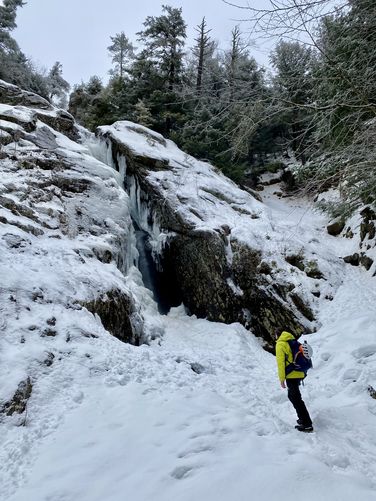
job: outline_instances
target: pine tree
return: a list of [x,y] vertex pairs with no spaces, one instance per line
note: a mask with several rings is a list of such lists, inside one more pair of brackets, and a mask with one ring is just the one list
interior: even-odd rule
[[73,91],[70,96],[68,110],[76,119],[80,123],[91,130],[95,130],[97,126],[113,123],[117,118],[113,105],[110,85],[105,88],[98,76],[92,76],[87,83],[83,83],[75,86]]
[[212,42],[209,36],[210,30],[208,31],[206,21],[204,16],[201,23],[195,28],[198,33],[198,37],[195,39],[196,45],[193,52],[197,59],[196,84],[196,90],[198,95],[200,95],[202,90],[202,80],[206,62],[207,58],[211,51],[212,46]]
[[[182,17],[182,9],[163,5],[161,10],[165,13],[158,17],[148,16],[143,24],[145,29],[137,34],[146,48],[142,51],[142,57],[138,58],[135,70],[147,71],[152,78],[149,82],[154,88],[148,96],[147,104],[150,108],[155,119],[156,129],[169,136],[171,131],[183,118],[183,111],[177,94],[178,88],[182,83],[183,69],[183,49],[186,36],[186,25]],[[143,77],[142,85],[146,85]],[[137,97],[142,99],[142,95]]]
[[10,33],[16,26],[16,18],[17,8],[24,5],[23,0],[4,0],[0,6],[0,78],[12,83],[20,86],[26,90],[34,92],[48,99],[48,91],[47,82],[44,73],[39,70],[27,59]]
[[168,90],[172,91],[177,84],[181,82],[181,74],[183,63],[183,53],[184,41],[186,37],[186,25],[182,17],[182,9],[169,6],[163,5],[161,10],[166,14],[156,17],[152,16],[148,16],[143,24],[145,29],[138,33],[140,40],[145,44],[149,57],[155,60],[165,80]]
[[64,99],[64,97],[70,88],[70,84],[63,78],[62,73],[62,64],[58,61],[54,63],[54,64],[48,74],[48,78],[49,96],[50,100]]
[[280,114],[280,118],[285,122],[286,138],[292,148],[299,158],[304,162],[309,152],[308,149],[312,133],[312,129],[309,124],[312,118],[312,113],[309,107],[313,103],[314,75],[316,60],[316,56],[311,48],[297,42],[292,42],[280,41],[270,56],[271,63],[276,72],[273,82],[274,90],[274,98],[279,102]]
[[134,57],[134,47],[126,36],[124,32],[119,33],[121,34],[117,34],[113,37],[111,37],[112,44],[108,48],[109,53],[112,57],[112,61],[116,67],[111,71],[112,76],[119,77],[122,79],[125,78],[125,74],[128,68],[127,67]]
[[154,121],[151,113],[150,110],[142,99],[139,99],[135,106],[134,107],[134,119],[137,123],[146,127],[150,127],[152,126]]
[[241,56],[244,49],[242,41],[241,34],[239,26],[236,26],[231,33],[231,48],[228,54],[228,84],[230,91],[230,102],[234,101],[235,87],[235,82],[237,74],[239,62]]
[[0,51],[8,52],[10,50],[16,50],[18,46],[14,39],[9,34],[16,26],[16,16],[17,8],[23,6],[25,2],[22,0],[4,0],[0,6]]

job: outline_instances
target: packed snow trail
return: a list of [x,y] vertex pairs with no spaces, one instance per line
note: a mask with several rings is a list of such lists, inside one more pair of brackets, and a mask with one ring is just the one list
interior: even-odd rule
[[[136,347],[124,344],[107,334],[98,322],[95,331],[99,338],[83,339],[73,350],[61,345],[61,356],[35,385],[24,427],[15,427],[10,419],[3,425],[0,468],[2,501],[120,501],[130,498],[135,501],[190,501],[196,499],[208,501],[288,500],[302,496],[308,501],[371,501],[376,495],[376,440],[375,436],[376,402],[367,393],[367,384],[376,386],[375,279],[362,270],[343,265],[339,259],[334,265],[341,273],[342,283],[332,301],[323,301],[320,314],[321,329],[308,339],[314,350],[314,366],[302,391],[314,422],[315,432],[307,436],[294,430],[295,416],[285,391],[279,387],[274,357],[262,349],[260,341],[238,324],[225,325],[187,316],[181,307],[172,310],[168,316],[154,316],[164,335],[149,346]],[[283,219],[287,234],[304,221],[305,231],[320,239],[320,256],[342,254],[339,247],[341,240],[323,236],[321,217],[288,201],[266,201],[276,222]],[[151,295],[145,290],[145,300]]]
[[[64,414],[64,419],[53,433],[32,446],[37,447],[36,460],[30,471],[26,471],[26,484],[10,499],[14,501],[29,500],[69,501],[79,499],[84,501],[134,499],[138,501],[175,499],[183,501],[196,499],[223,500],[270,499],[290,499],[304,489],[307,500],[371,500],[375,470],[375,447],[371,434],[374,416],[366,411],[365,399],[361,416],[343,393],[329,406],[333,391],[330,385],[318,392],[322,384],[319,373],[308,382],[303,391],[315,422],[316,432],[309,436],[300,434],[293,429],[295,418],[284,392],[280,389],[275,375],[274,358],[260,349],[259,343],[239,325],[225,326],[187,317],[181,308],[173,311],[166,319],[166,333],[160,345],[137,348],[108,342],[107,352],[97,370],[104,373],[84,380],[79,394],[61,403],[57,413]],[[40,412],[52,412],[53,407]]]

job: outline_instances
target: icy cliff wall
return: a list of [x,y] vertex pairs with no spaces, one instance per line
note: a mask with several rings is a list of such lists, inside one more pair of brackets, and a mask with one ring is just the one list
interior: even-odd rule
[[301,251],[301,243],[293,240],[288,242],[273,220],[264,204],[247,192],[242,190],[207,163],[196,160],[178,149],[175,144],[147,128],[128,122],[118,122],[110,126],[99,127],[97,133],[108,161],[120,173],[130,198],[132,212],[143,229],[148,232],[156,261],[166,273],[166,277],[190,312],[209,319],[227,322],[239,321],[269,342],[275,325],[286,325],[299,332],[313,330],[315,325],[315,302],[320,294],[319,289],[323,284],[324,274],[315,268],[314,256],[310,261],[310,266],[296,266],[294,259]]

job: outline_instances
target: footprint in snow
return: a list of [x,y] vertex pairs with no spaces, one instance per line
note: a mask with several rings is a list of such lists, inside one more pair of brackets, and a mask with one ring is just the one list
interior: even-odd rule
[[210,452],[214,450],[212,446],[208,444],[209,445],[203,445],[192,448],[190,448],[178,454],[178,458],[180,459],[188,457],[205,452]]
[[183,465],[185,466],[180,466],[175,468],[171,473],[170,475],[174,478],[178,480],[180,480],[192,475],[192,474],[194,470],[198,468],[194,466]]
[[352,352],[353,356],[358,359],[363,358],[367,358],[373,356],[376,352],[376,344],[370,344],[372,345],[367,345],[357,349]]

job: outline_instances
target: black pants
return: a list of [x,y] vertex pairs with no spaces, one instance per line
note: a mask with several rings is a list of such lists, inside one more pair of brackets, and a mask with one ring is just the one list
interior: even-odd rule
[[301,379],[286,379],[286,382],[288,390],[288,397],[290,401],[294,407],[296,411],[298,418],[304,426],[311,426],[312,422],[310,416],[303,400],[302,399],[299,387],[300,385]]

